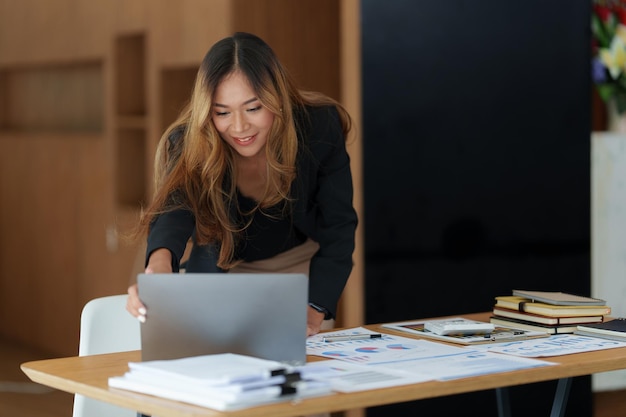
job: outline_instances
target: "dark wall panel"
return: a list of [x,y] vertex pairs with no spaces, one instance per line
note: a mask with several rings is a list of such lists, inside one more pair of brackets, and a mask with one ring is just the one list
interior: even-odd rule
[[[447,0],[442,2],[419,0],[362,0],[364,181],[366,257],[366,321],[383,322],[491,310],[495,296],[508,294],[515,288],[558,290],[588,295],[590,289],[590,155],[589,2],[585,0],[531,0],[509,3],[498,0]],[[568,409],[568,417],[591,415],[589,378],[581,378],[574,386],[575,398]],[[444,406],[451,401],[431,401],[438,407],[424,408],[428,401],[395,407],[394,413],[425,410],[429,416],[455,415]],[[491,392],[459,397],[467,404],[485,402],[486,415],[495,414],[495,395]],[[552,384],[524,387],[527,396],[547,389],[546,398],[553,393]],[[391,415],[388,408],[382,414],[370,409],[370,415]]]

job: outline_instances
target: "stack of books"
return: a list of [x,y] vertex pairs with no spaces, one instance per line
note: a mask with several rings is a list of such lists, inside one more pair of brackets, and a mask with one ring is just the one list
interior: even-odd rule
[[134,362],[129,363],[130,370],[122,376],[109,378],[109,387],[124,389],[157,396],[223,411],[240,409],[263,404],[284,401],[331,393],[330,384],[326,382],[309,380],[303,375],[302,369],[286,367],[278,362],[238,354],[226,353],[177,359],[158,361]]
[[575,333],[579,324],[596,323],[603,322],[605,317],[612,312],[604,300],[559,292],[532,291],[522,290],[514,290],[512,296],[498,296],[493,310],[493,315],[490,320],[493,324],[497,325],[544,332],[550,334]]

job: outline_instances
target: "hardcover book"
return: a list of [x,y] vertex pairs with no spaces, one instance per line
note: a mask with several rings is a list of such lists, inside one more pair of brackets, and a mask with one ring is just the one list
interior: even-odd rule
[[553,305],[575,306],[584,305],[602,306],[606,304],[606,301],[601,299],[560,292],[532,291],[526,290],[513,290],[513,295],[516,296],[527,298],[535,302],[541,302]]
[[577,325],[543,325],[536,323],[527,322],[520,320],[498,317],[491,317],[490,320],[494,325],[501,326],[505,326],[530,331],[542,332],[550,335],[557,334],[573,333],[577,330]]
[[595,316],[600,316],[609,315],[611,311],[610,307],[606,306],[584,305],[570,306],[554,305],[538,302],[534,302],[530,299],[517,296],[497,296],[495,306],[504,308],[553,317]]
[[602,322],[605,316],[584,316],[562,317],[553,317],[514,310],[505,308],[493,307],[493,316],[509,318],[547,325],[565,325]]

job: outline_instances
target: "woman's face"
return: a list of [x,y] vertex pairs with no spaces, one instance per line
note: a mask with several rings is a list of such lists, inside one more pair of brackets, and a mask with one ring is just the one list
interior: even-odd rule
[[261,155],[267,141],[268,135],[274,119],[274,114],[262,105],[252,88],[247,78],[241,72],[237,71],[223,79],[216,89],[213,100],[212,117],[213,123],[223,140],[227,142],[237,153],[243,157],[251,158]]

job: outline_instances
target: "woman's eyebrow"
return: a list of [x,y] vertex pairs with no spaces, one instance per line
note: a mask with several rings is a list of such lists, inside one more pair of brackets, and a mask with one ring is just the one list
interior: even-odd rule
[[[253,102],[258,101],[258,97],[254,97],[250,99],[241,104],[244,105],[244,106]],[[228,106],[224,104],[216,103],[213,105],[216,107],[227,108]]]

